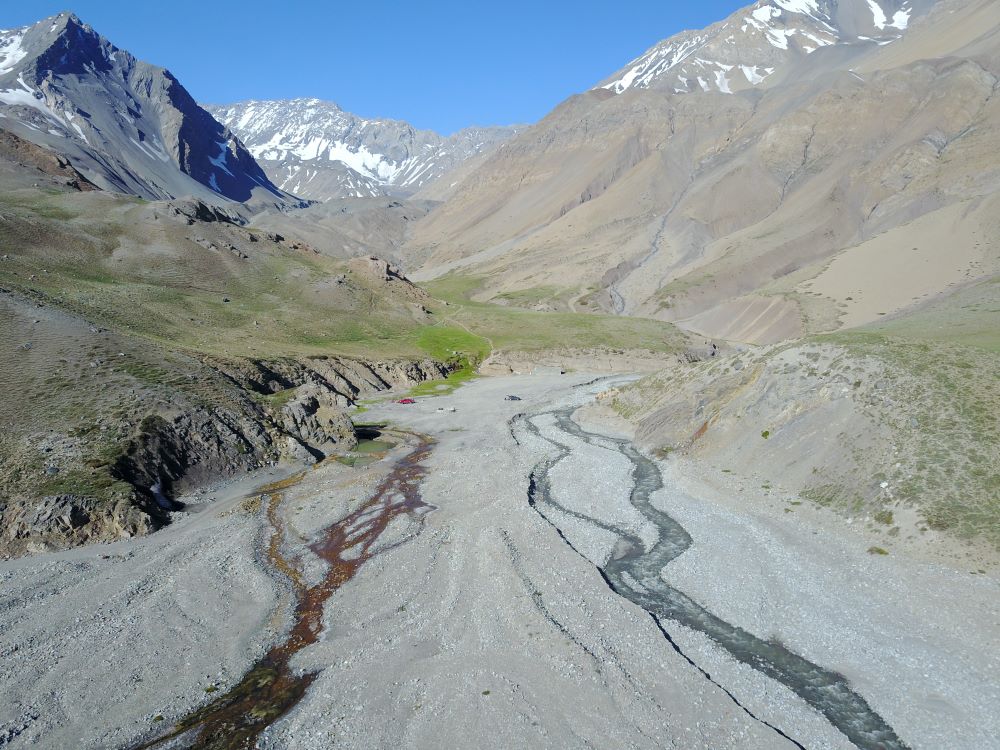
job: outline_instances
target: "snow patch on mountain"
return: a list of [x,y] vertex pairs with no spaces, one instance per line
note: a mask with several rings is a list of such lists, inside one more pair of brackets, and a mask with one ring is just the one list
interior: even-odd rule
[[31,107],[39,112],[47,119],[61,125],[61,121],[57,114],[46,102],[43,96],[24,81],[22,73],[17,79],[20,88],[0,90],[0,102],[11,105]]
[[[713,91],[727,94],[761,85],[777,69],[821,48],[839,44],[875,43],[886,44],[896,40],[908,26],[913,12],[911,0],[789,0],[761,0],[702,31],[680,33],[659,43],[599,86],[619,94],[631,88],[667,87],[678,93]],[[853,19],[845,24],[843,18]]]
[[878,29],[884,29],[888,21],[884,11],[876,0],[867,0],[868,5],[872,13],[874,26]]
[[31,27],[25,27],[6,31],[0,29],[0,75],[5,74],[13,70],[17,64],[27,56],[27,51],[21,46],[25,32]]
[[302,197],[318,200],[346,197],[375,197],[385,195],[408,195],[470,158],[490,151],[516,132],[515,128],[469,128],[446,137],[430,131],[416,129],[402,121],[363,118],[344,111],[334,103],[312,98],[274,101],[249,101],[231,105],[206,107],[234,131],[280,187]]
[[232,177],[232,173],[227,164],[227,158],[229,150],[229,143],[222,141],[224,142],[217,142],[216,144],[220,151],[217,157],[209,157],[209,161],[216,167],[224,171]]
[[912,12],[912,8],[910,8],[908,3],[904,3],[903,8],[896,12],[893,16],[892,21],[888,26],[901,30],[905,30],[908,28],[909,22]]

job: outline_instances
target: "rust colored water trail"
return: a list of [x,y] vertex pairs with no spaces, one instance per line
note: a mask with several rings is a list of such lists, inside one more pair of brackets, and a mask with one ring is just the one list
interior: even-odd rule
[[328,564],[327,574],[317,583],[308,587],[294,562],[282,553],[284,531],[278,512],[282,491],[304,478],[304,473],[262,490],[270,499],[267,512],[272,528],[268,552],[269,561],[291,581],[297,598],[293,626],[286,640],[274,647],[256,663],[236,686],[222,696],[187,716],[168,733],[154,740],[135,746],[135,750],[151,748],[196,748],[206,750],[252,750],[262,732],[297,704],[319,673],[293,673],[288,664],[297,652],[318,640],[323,628],[322,619],[325,603],[336,590],[352,578],[360,567],[375,554],[374,544],[395,517],[432,508],[421,500],[419,486],[427,472],[422,463],[429,455],[433,444],[430,438],[418,436],[419,443],[380,483],[372,497],[353,513],[331,526],[309,548]]

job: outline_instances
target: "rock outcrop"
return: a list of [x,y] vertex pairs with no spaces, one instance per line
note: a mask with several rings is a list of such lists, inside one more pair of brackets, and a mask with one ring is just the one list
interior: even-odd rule
[[68,159],[45,149],[7,130],[0,128],[0,159],[15,163],[24,167],[32,168],[43,174],[61,181],[68,187],[80,191],[90,191],[99,189],[72,166]]
[[[51,460],[48,479],[54,480],[76,471],[81,480],[80,494],[37,495],[8,486],[0,496],[0,557],[17,556],[146,534],[169,523],[171,512],[183,508],[175,499],[210,482],[239,475],[282,460],[313,463],[339,451],[349,450],[357,444],[353,425],[344,408],[364,396],[447,376],[450,366],[430,360],[383,360],[371,362],[339,357],[314,357],[271,361],[247,360],[205,362],[220,382],[225,403],[180,405],[148,413],[132,430],[118,455],[102,466],[89,465],[79,440],[54,441],[46,437],[43,449]],[[100,497],[88,495],[83,487],[87,481],[96,486],[95,476],[113,486]]]
[[315,461],[316,455],[327,455],[335,451],[349,449],[357,444],[352,421],[340,408],[343,397],[315,382],[311,382],[297,388],[295,397],[282,408],[282,426],[288,437],[286,451],[309,462]]
[[93,498],[74,495],[56,495],[33,500],[22,499],[0,506],[3,529],[0,535],[0,548],[16,553],[38,553],[98,541],[105,541],[147,534],[157,526],[151,514],[130,500],[121,500],[109,506]]

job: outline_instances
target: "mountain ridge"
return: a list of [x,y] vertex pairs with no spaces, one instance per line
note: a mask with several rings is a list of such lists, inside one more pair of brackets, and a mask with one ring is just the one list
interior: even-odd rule
[[236,135],[201,108],[169,70],[142,61],[112,43],[72,13],[61,13],[25,27],[0,32],[0,124],[20,137],[65,155],[90,180],[101,187],[155,200],[190,195],[209,200],[223,198],[244,203],[254,198],[279,203],[297,202],[274,186]]
[[409,196],[471,158],[490,152],[520,130],[521,126],[470,126],[447,136],[429,130],[416,128],[406,121],[386,118],[366,118],[345,111],[335,103],[315,98],[295,98],[272,100],[251,100],[221,105],[205,105],[206,109],[240,136],[277,185],[302,197],[322,201],[345,197]]
[[[892,44],[846,45],[844,54],[802,56],[793,73],[770,85],[727,94],[716,90],[679,93],[668,86],[632,87],[619,93],[600,87],[569,98],[466,176],[451,198],[412,226],[408,249],[416,278],[427,281],[451,274],[477,278],[477,302],[512,300],[537,309],[608,311],[676,322],[707,336],[753,343],[770,343],[860,322],[907,307],[912,296],[941,293],[968,273],[977,278],[994,267],[979,243],[989,226],[987,205],[996,198],[999,183],[995,152],[986,145],[996,136],[995,95],[1000,67],[996,13],[982,0],[943,1]],[[957,265],[904,285],[908,293],[877,310],[878,292],[843,288],[822,270],[837,256],[860,257],[878,234],[888,233],[909,248],[923,249],[927,223],[953,226]]]
[[934,0],[760,0],[703,29],[682,31],[657,43],[615,73],[600,82],[597,87],[620,93],[631,88],[664,88],[679,93],[714,91],[728,94],[764,85],[781,70],[823,48],[856,46],[859,50],[891,43],[901,37],[911,21],[927,11]]

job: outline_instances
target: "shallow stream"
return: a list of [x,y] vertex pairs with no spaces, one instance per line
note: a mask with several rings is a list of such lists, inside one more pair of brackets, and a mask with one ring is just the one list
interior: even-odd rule
[[[691,546],[692,538],[679,523],[651,503],[651,496],[663,488],[660,470],[653,461],[642,455],[629,441],[590,434],[572,420],[573,408],[550,413],[558,429],[569,436],[609,450],[611,446],[629,461],[633,468],[630,502],[659,532],[657,541],[648,548],[638,537],[573,510],[554,498],[550,477],[551,469],[573,451],[571,446],[543,434],[531,418],[521,422],[534,435],[555,447],[556,455],[537,464],[531,475],[529,503],[548,521],[559,530],[558,512],[618,535],[618,541],[613,553],[600,570],[611,588],[652,615],[666,638],[680,652],[668,631],[672,621],[707,635],[736,659],[786,686],[821,714],[856,746],[865,750],[906,750],[907,746],[886,723],[851,686],[845,677],[815,664],[794,653],[778,642],[763,640],[713,614],[684,593],[670,586],[661,575],[665,567]],[[773,729],[795,743],[778,728],[768,724]]]
[[269,562],[291,582],[296,598],[293,624],[288,635],[255,664],[236,686],[184,718],[156,739],[135,746],[136,750],[148,748],[194,748],[218,750],[252,750],[262,732],[287,713],[300,701],[317,675],[294,670],[290,663],[295,654],[319,639],[323,629],[322,621],[325,604],[335,591],[352,578],[360,567],[377,552],[375,542],[393,519],[403,514],[422,513],[432,509],[422,499],[419,487],[427,471],[422,464],[431,451],[432,441],[419,435],[416,447],[379,483],[372,497],[351,514],[327,528],[308,549],[327,564],[326,573],[317,584],[307,585],[300,571],[297,558],[287,555],[284,549],[285,534],[279,510],[283,492],[303,478],[304,473],[262,489],[272,530],[268,551]]

